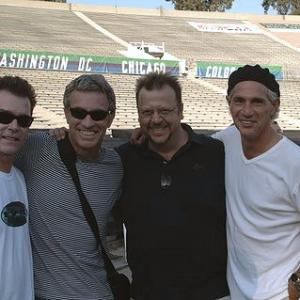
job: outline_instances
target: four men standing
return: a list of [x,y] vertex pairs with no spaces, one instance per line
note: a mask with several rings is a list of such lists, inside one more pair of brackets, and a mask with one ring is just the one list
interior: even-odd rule
[[[141,146],[126,144],[118,149],[123,161],[125,178],[121,203],[124,220],[128,231],[128,261],[133,273],[134,294],[137,300],[168,299],[176,300],[217,299],[227,295],[227,288],[225,276],[226,254],[224,183],[224,152],[222,143],[207,137],[196,135],[188,125],[182,124],[183,110],[180,85],[176,79],[166,74],[153,73],[139,79],[137,83],[136,97],[140,125],[148,140]],[[227,98],[234,125],[216,135],[225,145],[225,180],[227,204],[228,262],[228,279],[232,300],[260,299],[279,300],[288,299],[288,278],[300,265],[299,251],[300,245],[299,213],[300,209],[300,149],[273,129],[271,124],[279,109],[280,86],[269,71],[257,65],[240,68],[229,77]],[[42,134],[30,138],[18,161],[25,175],[30,200],[32,235],[37,299],[113,299],[99,253],[96,241],[82,213],[77,194],[70,177],[60,159],[55,139]],[[117,154],[101,147],[102,139],[114,116],[115,98],[111,88],[101,75],[82,75],[67,86],[64,98],[65,114],[70,127],[69,138],[78,158],[76,165],[83,188],[97,217],[103,239],[109,212],[119,193],[122,176],[121,161]],[[2,203],[1,226],[22,227],[27,221],[25,188],[21,175],[12,166],[13,156],[22,143],[30,124],[34,101],[21,105],[20,98],[30,100],[29,96],[0,88],[0,184],[7,180],[6,175],[15,172],[21,193],[13,196],[21,203],[17,208]],[[30,252],[26,231],[24,244]],[[295,292],[294,287],[290,284],[290,291]],[[6,184],[1,193],[10,186]]]

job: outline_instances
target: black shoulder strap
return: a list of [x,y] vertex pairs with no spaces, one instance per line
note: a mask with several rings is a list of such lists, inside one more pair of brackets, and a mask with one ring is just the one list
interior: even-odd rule
[[107,272],[108,277],[113,276],[114,273],[116,273],[116,270],[112,263],[107,254],[100,238],[99,229],[95,216],[81,188],[80,182],[78,174],[75,163],[76,161],[76,154],[69,140],[68,136],[63,140],[57,141],[57,145],[62,162],[64,163],[70,174],[77,190],[78,195],[80,199],[82,209],[86,219],[97,241],[98,245],[101,248],[102,254]]

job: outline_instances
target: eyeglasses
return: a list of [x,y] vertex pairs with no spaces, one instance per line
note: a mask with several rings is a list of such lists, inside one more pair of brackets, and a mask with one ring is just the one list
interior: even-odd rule
[[69,108],[72,116],[77,119],[82,120],[88,115],[95,121],[97,121],[104,120],[108,115],[112,113],[112,111],[97,110],[89,111],[86,110],[81,108],[76,107],[74,108]]
[[172,181],[172,177],[164,172],[162,172],[161,177],[161,188],[165,190],[166,189],[168,189],[171,185]]
[[157,112],[157,113],[160,117],[165,118],[167,117],[178,108],[176,107],[178,106],[171,108],[162,108],[154,110],[148,109],[144,109],[146,110],[139,109],[139,111],[140,115],[144,118],[152,118],[155,112]]
[[5,124],[9,124],[15,119],[16,119],[19,126],[25,128],[29,127],[32,123],[33,121],[33,117],[26,115],[14,115],[13,113],[6,111],[0,111],[0,123]]

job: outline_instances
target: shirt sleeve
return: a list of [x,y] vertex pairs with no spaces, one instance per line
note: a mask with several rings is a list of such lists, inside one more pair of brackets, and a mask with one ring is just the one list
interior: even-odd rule
[[223,142],[224,142],[223,139],[223,134],[222,136],[223,129],[222,131],[218,131],[212,134],[211,137],[219,140]]
[[48,135],[48,133],[29,133],[28,136],[24,145],[20,150],[16,156],[15,160],[14,165],[23,172],[28,167],[34,163],[38,158],[46,142]]

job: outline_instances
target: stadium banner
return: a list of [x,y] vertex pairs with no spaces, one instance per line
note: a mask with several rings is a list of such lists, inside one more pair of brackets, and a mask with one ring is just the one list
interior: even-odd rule
[[140,75],[147,74],[154,71],[168,72],[176,76],[180,76],[179,65],[179,61],[140,59],[120,57],[115,57],[93,56],[84,55],[62,54],[47,52],[19,51],[4,49],[0,49],[0,68],[28,69],[35,70],[58,71],[80,72],[89,73],[105,73],[128,74]]
[[299,33],[300,31],[300,24],[289,24],[271,23],[260,23],[269,30],[273,32],[295,32]]
[[[196,76],[198,77],[209,78],[218,78],[225,79],[229,78],[230,74],[234,71],[240,67],[244,65],[245,64],[233,64],[214,62],[197,61],[197,72]],[[283,78],[283,73],[282,68],[281,66],[271,65],[261,65],[262,67],[267,68],[268,68],[273,75],[274,75],[277,80],[282,80]]]
[[191,26],[202,32],[212,32],[227,33],[231,33],[236,34],[234,33],[242,34],[240,33],[253,34],[262,33],[258,26],[249,24],[237,23],[231,23],[233,24],[225,23],[206,23],[192,22],[188,22]]

